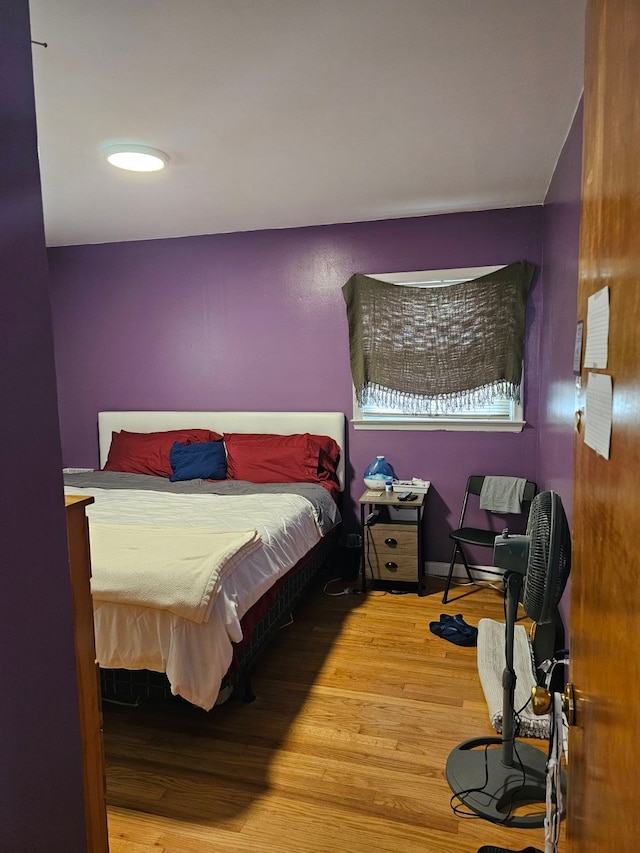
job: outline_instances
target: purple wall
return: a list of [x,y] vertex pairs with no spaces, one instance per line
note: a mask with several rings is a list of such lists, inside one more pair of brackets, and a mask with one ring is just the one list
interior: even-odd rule
[[0,132],[3,142],[3,157],[0,163],[0,254],[2,273],[2,309],[0,313],[0,391],[4,415],[0,422],[0,446],[2,450],[2,486],[0,492],[0,551],[2,562],[0,641],[2,696],[0,703],[0,850],[15,853],[78,853],[86,849],[71,597],[62,488],[61,461],[51,323],[38,165],[27,0],[0,0]]
[[[346,316],[341,288],[353,271],[376,272],[497,264],[526,259],[539,266],[542,259],[542,207],[535,207],[352,224],[50,249],[49,254],[64,462],[71,466],[97,465],[96,413],[102,409],[148,409],[341,410],[351,417],[352,407]],[[522,434],[349,431],[349,459],[354,473],[350,495],[355,502],[363,490],[361,473],[375,455],[385,453],[400,477],[423,476],[434,483],[429,498],[427,559],[449,560],[448,531],[456,520],[468,473],[518,474],[536,479],[537,382],[541,297],[538,276],[531,291],[528,310],[526,427]],[[345,502],[347,524],[355,522],[355,505]]]
[[567,514],[571,519],[573,492],[573,455],[575,392],[575,378],[572,373],[577,307],[582,155],[582,104],[580,104],[558,163],[545,201],[543,222],[544,268],[541,341],[538,449],[538,468],[542,488],[556,490],[562,498]]
[[[541,488],[554,490],[561,496],[570,524],[572,519],[573,491],[574,416],[576,395],[575,378],[572,373],[577,307],[581,187],[582,171],[582,102],[577,111],[554,174],[544,205],[544,280],[542,314],[538,445],[538,469]],[[565,623],[569,624],[569,587],[560,606]]]

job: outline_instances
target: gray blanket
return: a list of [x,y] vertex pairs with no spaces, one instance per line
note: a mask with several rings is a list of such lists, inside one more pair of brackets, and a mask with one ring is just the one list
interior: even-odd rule
[[485,476],[480,495],[480,508],[491,512],[503,514],[517,514],[522,512],[522,501],[526,484],[526,479],[522,478],[499,476]]
[[316,511],[320,532],[325,535],[342,520],[335,502],[327,490],[318,484],[308,483],[292,483],[258,484],[236,480],[228,480],[215,482],[199,479],[189,480],[172,483],[169,479],[147,475],[96,470],[91,472],[82,473],[64,474],[64,486],[86,488],[144,490],[182,494],[209,494],[229,496],[237,496],[253,494],[296,494],[306,498],[312,503]]

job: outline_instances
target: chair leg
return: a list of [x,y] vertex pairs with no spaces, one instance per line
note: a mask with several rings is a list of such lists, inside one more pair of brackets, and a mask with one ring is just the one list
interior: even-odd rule
[[475,580],[473,578],[471,574],[470,567],[463,549],[461,544],[458,542],[458,550],[461,557],[468,578],[470,583],[475,584]]
[[470,583],[475,583],[471,574],[469,565],[463,550],[459,543],[456,540],[451,560],[448,574],[444,593],[442,601],[444,604],[448,603],[448,596],[457,555],[460,554],[467,575]]
[[459,548],[456,541],[454,548],[451,560],[448,574],[445,588],[442,600],[442,603],[445,604],[448,602],[448,596],[450,588],[454,566],[456,558]]

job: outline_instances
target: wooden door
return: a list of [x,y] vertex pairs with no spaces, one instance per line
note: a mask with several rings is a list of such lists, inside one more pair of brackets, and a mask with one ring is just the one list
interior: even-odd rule
[[588,296],[606,285],[610,290],[610,332],[608,369],[613,381],[613,420],[609,461],[595,454],[578,436],[575,448],[570,676],[577,689],[577,725],[569,731],[568,853],[637,850],[640,800],[640,717],[636,692],[640,680],[638,568],[640,557],[640,31],[640,3],[636,0],[589,0],[586,38],[583,185],[578,313],[586,321]]

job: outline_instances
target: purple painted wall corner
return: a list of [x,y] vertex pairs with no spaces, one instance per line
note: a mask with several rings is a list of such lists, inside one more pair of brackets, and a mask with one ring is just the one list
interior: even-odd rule
[[[544,282],[542,306],[543,325],[541,330],[539,424],[537,439],[538,468],[541,488],[554,490],[560,495],[570,524],[573,510],[573,478],[574,414],[576,407],[575,378],[572,373],[576,325],[582,169],[582,101],[578,106],[571,128],[560,157],[545,201],[543,241],[544,249]],[[569,586],[560,605],[565,624],[569,624]]]

